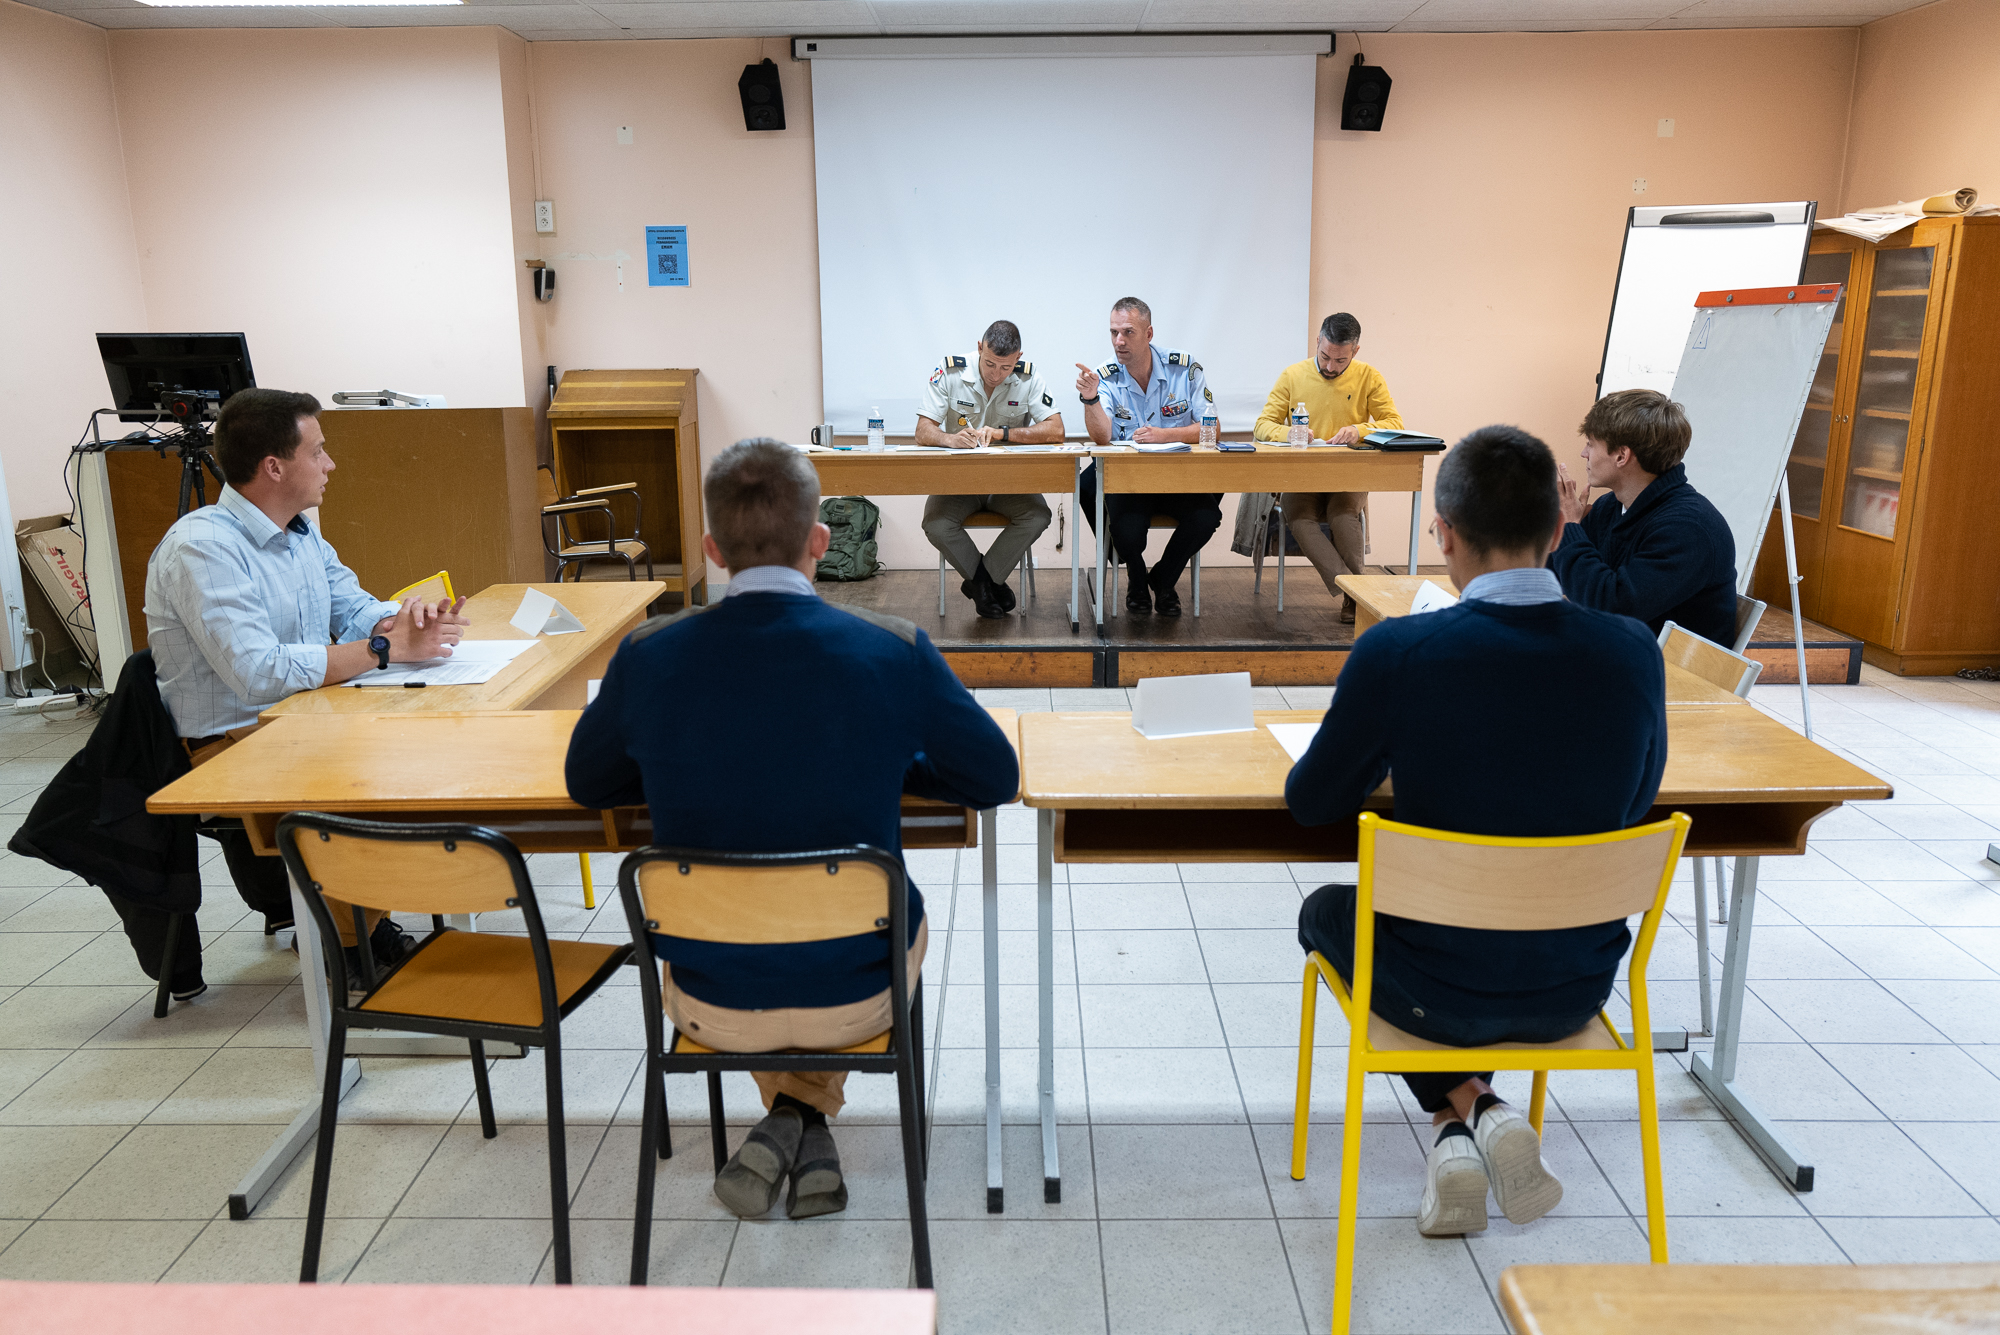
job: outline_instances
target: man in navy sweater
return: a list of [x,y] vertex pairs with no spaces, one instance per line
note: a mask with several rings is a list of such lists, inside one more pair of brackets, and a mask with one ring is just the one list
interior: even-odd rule
[[[1468,435],[1446,456],[1435,482],[1436,538],[1462,599],[1454,608],[1382,622],[1356,641],[1320,731],[1287,780],[1287,806],[1306,826],[1352,820],[1384,777],[1393,773],[1396,821],[1484,836],[1565,836],[1629,827],[1644,818],[1657,792],[1668,750],[1661,652],[1640,623],[1568,602],[1543,562],[1558,538],[1557,469],[1548,447],[1515,427],[1491,426]],[[1631,936],[1623,921],[1554,931],[1476,931],[1378,914],[1372,1011],[1409,1034],[1452,1046],[1557,1041],[1584,1027],[1603,1005]],[[1492,1093],[1488,1073],[1410,1073],[1404,1079],[1439,1131],[1429,1154],[1418,1227],[1430,1237],[1485,1229],[1488,1183],[1502,1212],[1517,1225],[1542,1216],[1561,1199],[1561,1186],[1541,1161],[1539,1139],[1524,1117]],[[1300,940],[1352,981],[1356,887],[1329,884],[1309,896],[1300,914]],[[1552,744],[1552,724],[1573,714],[1587,700],[1593,728],[1586,746]]]
[[[761,437],[738,442],[710,463],[704,485],[707,556],[732,574],[722,602],[650,619],[621,645],[571,739],[565,775],[571,799],[589,808],[647,803],[657,844],[739,852],[795,851],[868,843],[900,855],[900,797],[904,792],[982,809],[1011,801],[1019,773],[1011,742],[952,673],[923,632],[902,619],[828,606],[814,592],[813,573],[831,535],[817,520],[819,485],[815,470],[794,447]],[[799,945],[733,947],[655,935],[666,1011],[677,1028],[718,1051],[761,1052],[801,1046],[840,1048],[864,1041],[890,1026],[889,964],[884,937],[873,934]],[[826,1118],[842,1108],[845,1072],[758,1072],[755,1079],[769,1111],[715,1180],[717,1198],[743,1218],[768,1213],[789,1176],[788,1214],[795,1218],[844,1209],[847,1196]],[[909,977],[914,991],[927,937],[922,896],[910,883]]]
[[[1731,529],[1712,503],[1689,486],[1683,460],[1692,432],[1680,405],[1654,390],[1632,389],[1606,395],[1594,404],[1581,425],[1587,483],[1572,482],[1561,466],[1562,540],[1548,561],[1568,598],[1585,606],[1643,620],[1657,637],[1667,619],[1728,648],[1736,634],[1736,557]],[[1610,489],[1592,505],[1587,499],[1590,486]]]

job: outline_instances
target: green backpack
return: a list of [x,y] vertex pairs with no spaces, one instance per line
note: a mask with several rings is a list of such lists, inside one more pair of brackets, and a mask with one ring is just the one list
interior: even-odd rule
[[856,581],[870,579],[881,568],[875,534],[880,518],[879,508],[864,497],[824,498],[820,508],[820,521],[830,527],[832,535],[827,553],[817,563],[817,579],[830,581]]

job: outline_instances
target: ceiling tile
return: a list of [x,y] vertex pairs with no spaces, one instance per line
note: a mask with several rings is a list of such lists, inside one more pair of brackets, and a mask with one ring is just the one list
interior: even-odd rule
[[1319,0],[1204,0],[1151,0],[1143,17],[1141,27],[1186,26],[1213,27],[1298,27],[1319,31],[1334,31],[1372,24],[1387,25],[1405,17],[1418,8],[1422,0],[1341,0],[1337,4]]
[[1525,23],[1568,22],[1591,26],[1603,20],[1644,19],[1651,20],[1670,16],[1687,7],[1688,0],[1428,0],[1400,24],[1403,30],[1430,30],[1434,25],[1471,23],[1504,25],[1517,21]]
[[1679,20],[1756,17],[1791,19],[1801,17],[1822,17],[1841,14],[1855,20],[1866,21],[1908,6],[1893,0],[1698,0],[1674,6],[1663,16]]
[[1415,18],[1396,25],[1391,31],[1401,33],[1417,32],[1434,33],[1548,33],[1639,30],[1658,25],[1656,21],[1643,18],[1619,19],[1517,20],[1453,20],[1426,22]]
[[615,35],[615,28],[604,21],[585,5],[544,3],[499,6],[340,6],[316,11],[333,24],[348,28],[501,26],[513,29],[557,28],[568,29],[601,27],[607,36]]
[[107,29],[295,28],[334,27],[314,11],[294,8],[204,7],[163,7],[143,6],[127,9],[77,9],[64,11],[67,16]]
[[1041,31],[1054,28],[1111,27],[1135,31],[1147,8],[1147,0],[874,0],[872,7],[876,18],[888,32],[943,28],[982,32]]
[[832,0],[828,3],[814,3],[810,0],[740,0],[735,4],[720,0],[649,0],[640,4],[594,3],[590,6],[622,26],[653,28],[698,29],[727,34],[751,34],[774,31],[818,34],[838,29],[873,33],[878,29],[868,5],[858,0]]

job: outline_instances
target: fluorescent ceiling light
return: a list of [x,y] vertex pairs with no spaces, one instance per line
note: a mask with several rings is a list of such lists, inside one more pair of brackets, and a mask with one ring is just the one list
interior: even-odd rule
[[438,7],[462,5],[466,0],[252,0],[248,3],[244,0],[140,0],[140,3],[155,7],[275,8],[282,7],[320,8],[366,6]]

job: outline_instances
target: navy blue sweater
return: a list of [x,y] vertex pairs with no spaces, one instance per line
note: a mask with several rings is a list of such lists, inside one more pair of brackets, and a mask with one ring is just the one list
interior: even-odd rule
[[[1661,651],[1637,622],[1558,601],[1520,607],[1468,600],[1449,610],[1382,621],[1354,643],[1318,737],[1287,778],[1286,802],[1301,824],[1316,825],[1354,819],[1367,796],[1392,772],[1396,821],[1486,836],[1561,836],[1625,828],[1642,820],[1657,793],[1668,750]],[[1551,931],[1496,931],[1442,926],[1378,914],[1376,965],[1420,1002],[1460,1015],[1573,1016],[1601,1006],[1630,937],[1624,921]]]
[[1564,526],[1561,543],[1548,562],[1569,598],[1589,608],[1618,613],[1645,622],[1657,637],[1667,619],[1728,648],[1735,640],[1737,563],[1731,530],[1714,505],[1688,484],[1683,463],[1656,477],[1625,512],[1614,494],[1600,497],[1580,522]]
[[[1009,739],[958,681],[923,632],[898,618],[859,616],[803,594],[746,593],[645,624],[620,647],[572,736],[565,774],[571,799],[589,808],[647,804],[656,844],[735,852],[800,851],[865,843],[901,854],[899,799],[904,792],[984,809],[1013,800],[1018,788],[1018,763]],[[656,954],[673,964],[675,983],[698,1000],[739,1009],[840,1005],[881,993],[890,982],[885,937],[875,934],[785,947],[722,945],[655,935]],[[913,940],[924,905],[915,883],[910,884],[910,929]]]

